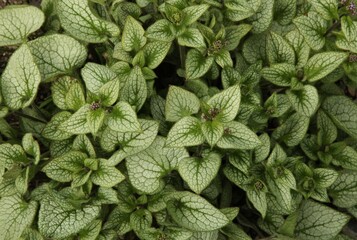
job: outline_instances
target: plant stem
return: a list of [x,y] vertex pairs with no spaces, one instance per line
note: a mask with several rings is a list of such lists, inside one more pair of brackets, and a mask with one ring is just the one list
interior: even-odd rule
[[340,21],[336,21],[326,32],[324,35],[325,36],[326,36],[330,33],[335,29],[340,26],[341,22],[340,24]]
[[47,124],[47,122],[45,121],[32,116],[19,112],[13,112],[13,114],[17,116],[26,118],[30,120],[43,123]]
[[186,52],[186,51],[184,46],[177,45],[179,46],[179,50],[180,58],[181,68],[183,68],[184,70],[185,66]]

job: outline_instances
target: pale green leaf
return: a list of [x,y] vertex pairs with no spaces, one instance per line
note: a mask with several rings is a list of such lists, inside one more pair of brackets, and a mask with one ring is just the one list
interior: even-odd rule
[[211,147],[212,148],[216,145],[217,141],[222,137],[224,130],[223,124],[218,121],[206,121],[201,124],[202,135],[203,134],[206,140],[206,141]]
[[297,0],[275,0],[274,3],[274,20],[278,22],[281,25],[286,25],[290,24],[293,19],[296,15],[297,5]]
[[93,183],[102,187],[106,187],[109,188],[114,186],[119,183],[125,179],[125,177],[118,169],[113,166],[109,166],[107,162],[107,160],[101,159],[99,159],[99,165],[97,170],[92,172],[91,178],[90,178]]
[[59,0],[57,4],[57,13],[60,19],[61,25],[65,30],[75,37],[81,40],[88,42],[97,43],[106,41],[110,37],[114,37],[119,35],[119,28],[113,23],[102,19],[97,17],[90,9],[88,1],[78,0]]
[[112,106],[118,99],[120,91],[120,83],[119,79],[115,79],[113,80],[108,82],[103,85],[99,90],[99,102],[104,106]]
[[25,229],[31,225],[33,221],[37,211],[37,202],[35,201],[25,202],[17,195],[7,197],[2,197],[0,201],[0,222],[1,232],[0,239],[2,240],[19,239]]
[[102,227],[102,221],[100,220],[94,220],[85,227],[79,234],[81,240],[95,240],[97,239]]
[[146,36],[151,39],[156,40],[162,41],[169,42],[173,41],[175,39],[175,35],[176,33],[174,32],[172,23],[165,19],[161,19],[150,25],[150,26],[146,31]]
[[129,52],[133,50],[137,52],[140,49],[145,45],[146,41],[146,37],[144,37],[145,31],[139,22],[131,16],[129,15],[126,19],[126,21],[122,35],[122,46],[125,51]]
[[167,202],[167,209],[170,215],[176,223],[187,229],[195,231],[212,231],[220,228],[228,224],[228,220],[226,216],[221,212],[213,206],[206,200],[198,195],[188,192],[177,192],[173,194],[173,195],[171,200]]
[[90,105],[86,104],[87,105],[82,106],[79,110],[72,115],[66,120],[59,125],[58,128],[60,131],[64,131],[68,133],[75,134],[83,134],[90,133],[91,130],[90,130],[87,118],[88,115],[91,110]]
[[32,55],[28,46],[27,45],[23,45],[16,50],[14,54],[10,57],[9,61],[2,75],[0,80],[1,86],[1,93],[4,101],[7,106],[12,109],[17,109],[24,108],[30,105],[36,96],[39,85],[41,81],[41,77],[40,72],[35,63]]
[[165,139],[162,137],[157,137],[150,147],[143,151],[135,155],[129,156],[126,160],[126,164],[128,171],[129,179],[132,185],[139,190],[146,193],[153,193],[159,189],[161,184],[160,185],[161,178],[171,171],[177,168],[177,167],[182,160],[183,159],[189,156],[187,152],[184,148],[170,148],[165,146]]
[[179,120],[184,117],[189,116],[198,112],[200,108],[200,102],[196,95],[190,92],[179,87],[174,86],[170,86],[166,99],[165,112],[166,120],[168,121],[175,122]]
[[252,240],[252,238],[248,235],[245,232],[242,228],[237,225],[233,223],[231,223],[221,229],[222,233],[223,233],[227,236],[229,240],[237,239],[242,240]]
[[65,104],[68,109],[76,111],[82,107],[85,103],[85,99],[83,87],[81,83],[79,81],[71,79],[72,82],[65,96]]
[[39,163],[40,159],[40,155],[41,155],[40,151],[40,147],[38,142],[34,139],[32,134],[30,133],[26,133],[28,134],[25,134],[22,140],[22,145],[25,152],[30,155],[34,157],[34,164],[36,165]]
[[347,53],[341,52],[322,52],[324,53],[320,53],[316,54],[310,58],[304,67],[304,74],[308,81],[313,82],[318,80],[324,77],[330,73],[338,67],[341,63],[345,61],[348,55]]
[[224,126],[224,133],[221,139],[217,142],[217,146],[224,149],[253,149],[257,147],[261,144],[261,142],[258,137],[254,132],[244,125],[238,122],[232,121],[233,122],[226,123]]
[[[253,205],[255,209],[257,209],[262,216],[264,218],[265,218],[267,210],[267,205],[266,192],[261,189],[255,189],[255,188],[247,191],[247,197],[249,200]],[[264,188],[266,188],[265,185]]]
[[260,7],[258,9],[255,14],[248,19],[251,23],[252,27],[252,32],[255,33],[261,33],[268,29],[272,22],[273,18],[274,0],[264,0],[266,1],[261,1]]
[[131,132],[140,131],[140,124],[138,120],[135,112],[131,106],[128,103],[120,101],[122,102],[117,103],[112,110],[108,118],[108,122],[107,123],[109,128],[119,132]]
[[[90,110],[87,114],[87,124],[91,133],[94,135],[96,135],[99,130],[102,126],[103,125],[106,114],[104,109],[100,108],[95,110]],[[83,134],[85,134],[84,131]]]
[[288,96],[292,106],[296,111],[305,116],[310,117],[314,114],[317,109],[319,102],[319,96],[317,90],[314,86],[309,85],[305,85],[302,89],[296,90],[291,90],[287,91],[287,96]]
[[316,1],[311,1],[311,3],[313,7],[324,19],[329,20],[335,19],[339,19],[338,8],[338,2],[335,0],[314,0]]
[[46,125],[42,132],[42,136],[45,138],[52,140],[63,140],[67,139],[72,136],[72,133],[69,133],[64,130],[60,129],[60,125],[68,119],[71,115],[69,112],[63,111],[62,111],[53,116],[49,123]]
[[67,76],[66,76],[58,78],[56,81],[53,81],[51,87],[52,99],[55,105],[59,108],[63,110],[68,110],[69,108],[66,103],[66,97],[71,88],[72,84],[76,83],[78,80],[74,78]]
[[286,39],[276,33],[272,32],[271,32],[267,40],[267,53],[268,59],[270,64],[285,63],[291,64],[295,64],[295,54],[293,49],[290,45],[286,40]]
[[41,10],[33,6],[22,5],[15,7],[8,7],[0,11],[0,46],[12,45],[19,44],[26,41],[28,36],[29,35],[37,30],[41,27],[45,20],[45,16]]
[[297,58],[297,67],[302,67],[305,65],[309,58],[310,54],[310,48],[309,46],[302,35],[298,30],[295,30],[290,32],[285,36],[288,41],[289,41],[290,45],[294,48]]
[[215,61],[219,66],[223,68],[228,67],[233,67],[233,62],[230,54],[228,50],[222,49],[224,50],[219,51],[218,53],[214,54],[215,60]]
[[184,16],[183,22],[185,25],[189,25],[195,22],[207,11],[210,6],[211,5],[205,4],[201,4],[199,5],[195,5],[189,6],[183,9],[182,14],[183,12]]
[[146,65],[147,66],[151,69],[153,69],[157,68],[164,59],[170,50],[171,44],[170,42],[159,41],[155,41],[146,44],[143,49],[145,57],[145,61]]
[[205,48],[206,46],[204,39],[200,31],[196,28],[187,28],[183,33],[178,36],[178,41],[179,45],[184,46],[195,48]]
[[337,154],[333,154],[333,163],[336,165],[341,166],[346,169],[357,170],[357,154],[356,150],[349,146],[346,146],[342,151]]
[[323,110],[319,110],[317,114],[317,124],[318,132],[317,136],[319,145],[320,146],[328,145],[332,143],[336,140],[338,132],[336,127],[332,121]]
[[170,130],[167,137],[167,143],[166,141],[167,146],[172,147],[194,146],[202,144],[204,141],[204,136],[201,129],[201,125],[200,121],[196,118],[188,116],[183,118],[174,125]]
[[329,194],[332,198],[333,200],[333,204],[339,207],[346,208],[352,207],[356,205],[357,205],[357,172],[355,171],[344,171],[338,177],[329,190]]
[[291,82],[291,79],[296,76],[296,70],[294,65],[286,63],[281,63],[279,64],[275,64],[268,68],[264,68],[261,73],[264,78],[269,81],[278,86],[282,86],[285,87],[290,86]]
[[183,179],[195,193],[200,194],[212,181],[216,176],[218,172],[219,168],[221,164],[221,158],[219,154],[213,152],[209,152],[204,154],[201,158],[197,157],[191,157],[185,158],[180,161],[178,165],[178,171]]
[[226,27],[225,29],[226,35],[224,41],[225,39],[225,44],[224,48],[228,50],[229,51],[236,49],[239,44],[241,39],[248,34],[248,33],[252,28],[252,26],[248,24],[238,24],[240,25],[235,25]]
[[350,217],[333,209],[323,205],[310,200],[308,200],[303,202],[298,212],[298,217],[295,232],[296,236],[300,239],[309,240],[332,239],[340,232],[342,228],[348,221]]
[[87,58],[87,52],[84,46],[74,39],[66,35],[57,34],[53,34],[38,38],[28,43],[32,53],[40,71],[43,81],[50,80],[55,77],[59,75],[67,74],[71,74],[76,68],[82,65]]
[[151,226],[153,219],[151,212],[145,209],[139,209],[130,214],[130,225],[134,231],[136,231],[145,230]]
[[199,51],[195,49],[190,49],[187,54],[185,66],[186,72],[186,78],[189,79],[195,79],[200,77],[207,73],[208,71],[211,67],[213,63],[214,58],[212,57],[206,57]]
[[341,129],[347,133],[351,136],[357,139],[357,105],[353,101],[348,98],[344,96],[331,96],[326,98],[322,105],[322,108],[326,114],[330,117],[337,127]]
[[336,180],[339,175],[335,170],[324,168],[316,168],[313,170],[315,182],[318,188],[326,188],[332,185]]
[[270,150],[270,139],[268,134],[266,133],[264,133],[259,136],[259,140],[260,140],[261,144],[260,146],[255,148],[254,150],[255,160],[256,162],[260,162],[264,160],[269,156]]
[[228,0],[230,1],[225,1],[224,3],[227,8],[227,12],[226,13],[228,18],[233,21],[240,21],[249,17],[250,17],[255,14],[258,10],[262,2],[261,0]]

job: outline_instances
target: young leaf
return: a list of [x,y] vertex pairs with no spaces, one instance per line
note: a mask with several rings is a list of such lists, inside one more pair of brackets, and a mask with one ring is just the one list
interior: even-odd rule
[[322,108],[326,114],[330,117],[337,127],[349,134],[349,135],[357,139],[357,107],[355,103],[348,98],[344,96],[331,96],[326,98],[322,105]]
[[139,131],[141,127],[140,128],[140,123],[139,123],[135,112],[131,106],[128,103],[124,102],[118,102],[114,107],[108,118],[108,122],[107,123],[109,128],[119,132],[132,132]]
[[184,117],[189,116],[198,112],[200,108],[200,102],[196,95],[188,91],[178,87],[174,86],[170,86],[169,91],[166,98],[165,115],[167,121],[175,122],[179,120]]
[[347,54],[343,52],[322,52],[324,53],[319,53],[310,58],[304,67],[304,74],[308,81],[313,82],[318,80],[324,77],[330,73],[334,70],[347,58]]
[[329,20],[335,19],[339,19],[338,9],[338,5],[336,1],[334,0],[315,0],[317,1],[312,1],[311,3],[314,8],[324,19]]
[[195,22],[207,11],[210,6],[211,5],[205,4],[202,4],[198,5],[194,5],[184,8],[182,12],[183,12],[184,15],[183,24],[188,25],[189,25]]
[[196,118],[188,116],[183,118],[174,125],[169,132],[167,137],[167,141],[166,143],[168,147],[173,147],[194,146],[199,145],[203,143],[204,141],[204,136],[201,129],[201,125],[200,121]]
[[38,87],[41,81],[41,77],[40,72],[35,63],[29,48],[27,45],[22,45],[11,57],[2,76],[0,80],[1,88],[1,93],[4,101],[7,106],[12,109],[17,109],[24,108],[30,105],[35,97],[37,93]]
[[0,47],[2,46],[19,44],[26,41],[28,36],[29,35],[37,30],[41,27],[45,20],[45,16],[41,10],[33,6],[22,5],[15,7],[8,7],[0,11],[0,33],[1,31],[0,40]]
[[136,188],[146,193],[151,194],[158,190],[161,184],[160,185],[161,178],[174,169],[176,169],[180,162],[185,158],[189,157],[187,151],[183,148],[170,148],[165,146],[165,139],[161,137],[157,137],[150,147],[143,151],[135,155],[133,155],[127,158],[126,164],[128,171],[129,179],[132,185]]
[[333,122],[332,121],[323,110],[319,110],[317,114],[317,123],[318,133],[317,135],[319,146],[329,145],[335,141],[337,137],[337,129]]
[[119,29],[114,23],[110,22],[104,20],[99,18],[91,12],[88,1],[76,0],[59,0],[57,4],[57,12],[61,22],[61,26],[72,35],[77,38],[86,42],[97,43],[106,41],[110,37],[114,37],[119,35]]
[[178,41],[179,45],[184,46],[195,48],[205,48],[206,46],[204,39],[200,31],[196,28],[187,28],[183,33],[178,36]]
[[45,127],[42,132],[42,136],[45,138],[52,140],[64,140],[70,138],[72,135],[72,133],[66,132],[64,128],[63,131],[60,127],[61,124],[71,117],[71,113],[64,111],[62,111],[55,115],[54,115],[50,121]]
[[214,58],[209,56],[210,57],[207,57],[203,56],[201,52],[195,49],[192,49],[188,51],[186,58],[185,68],[186,70],[186,78],[189,79],[195,79],[200,77],[204,75],[210,68],[213,63]]
[[178,165],[178,170],[182,178],[189,186],[195,193],[200,194],[212,181],[216,176],[218,172],[219,168],[221,164],[221,158],[219,154],[212,152],[210,152],[203,155],[202,158],[195,157],[191,157],[185,158],[180,161]]
[[217,141],[222,137],[224,130],[223,124],[221,122],[217,121],[206,121],[201,124],[202,135],[203,134],[207,142],[211,147],[212,148],[216,145]]
[[38,38],[28,43],[32,53],[34,57],[36,63],[41,73],[42,79],[44,81],[50,80],[58,75],[69,74],[76,68],[82,65],[87,58],[86,48],[76,40],[66,35],[58,34],[53,34]]
[[317,90],[314,86],[309,85],[305,85],[302,89],[298,90],[293,90],[287,91],[287,96],[288,96],[291,103],[291,104],[296,111],[305,116],[310,117],[314,114],[317,109],[319,101],[319,98]]
[[25,229],[31,225],[33,221],[36,214],[38,205],[36,201],[32,201],[28,202],[23,201],[20,196],[16,195],[11,195],[13,196],[2,197],[0,201],[0,223],[1,231],[0,240],[15,239],[19,239]]
[[106,187],[109,188],[114,186],[119,183],[125,179],[125,177],[118,169],[113,166],[109,166],[107,163],[107,160],[101,159],[99,159],[99,165],[97,170],[93,171],[90,178],[93,183],[102,187]]
[[170,49],[171,45],[171,42],[158,41],[154,41],[146,44],[143,49],[145,57],[145,62],[147,66],[151,69],[153,69],[157,68],[164,59],[168,53]]
[[144,37],[145,31],[139,22],[131,16],[128,16],[126,20],[126,21],[122,35],[122,46],[125,51],[129,52],[133,50],[137,52],[145,45],[146,41],[146,37]]
[[83,204],[80,209],[76,209],[73,205],[69,203],[67,198],[55,192],[53,192],[48,195],[42,200],[40,209],[39,213],[38,226],[40,231],[45,237],[50,238],[64,238],[68,237],[73,234],[77,233],[83,229],[99,215],[100,210],[100,206],[93,205],[87,204]]
[[238,112],[240,104],[241,96],[240,88],[239,85],[235,85],[231,87],[230,87],[211,97],[207,103],[214,109],[218,109],[219,113],[219,120],[222,122],[228,122],[233,120],[236,116]]
[[26,153],[34,157],[34,164],[36,165],[39,163],[40,159],[40,147],[38,142],[34,139],[32,134],[30,133],[26,133],[28,134],[25,134],[22,140],[22,146]]
[[279,35],[273,32],[271,32],[267,43],[267,54],[270,64],[285,63],[291,64],[295,64],[295,54],[293,49],[285,39]]
[[310,200],[307,200],[302,203],[298,213],[298,217],[295,231],[296,237],[302,239],[311,240],[315,240],[325,238],[327,239],[335,237],[341,230],[344,225],[348,222],[349,218],[348,216],[333,209],[323,205]]
[[225,39],[225,47],[223,47],[229,51],[236,49],[239,44],[241,39],[252,29],[252,26],[248,24],[241,24],[237,25],[233,25],[225,28],[226,35],[224,41]]
[[69,81],[73,81],[71,85],[66,93],[65,98],[65,104],[68,109],[76,111],[78,110],[86,103],[85,100],[84,92],[82,84],[79,81],[75,80],[71,80]]
[[224,149],[253,149],[260,145],[261,143],[257,135],[244,125],[238,122],[232,121],[233,122],[226,123],[224,126],[224,133],[221,139],[217,142],[217,146]]
[[91,132],[91,130],[89,126],[87,117],[90,111],[91,111],[90,107],[91,106],[87,104],[83,106],[80,109],[72,115],[65,121],[60,124],[58,128],[60,131],[64,131],[68,133],[75,134],[86,134]]
[[213,206],[206,200],[199,196],[189,192],[176,192],[173,196],[173,198],[167,202],[167,209],[170,215],[176,223],[187,229],[194,231],[212,231],[220,228],[228,224],[228,220],[226,216],[221,212]]
[[294,48],[296,55],[297,59],[297,63],[296,66],[300,68],[304,66],[308,60],[310,55],[310,48],[308,44],[306,42],[303,36],[298,30],[295,30],[290,32],[285,36],[288,41],[289,41],[290,45]]
[[102,126],[104,122],[105,116],[105,110],[101,108],[98,109],[89,111],[87,114],[87,122],[90,132],[94,135],[96,135],[99,130]]
[[170,42],[174,40],[175,38],[176,33],[174,31],[173,25],[168,20],[164,19],[157,20],[154,24],[150,25],[146,31],[146,36],[151,39],[161,41]]

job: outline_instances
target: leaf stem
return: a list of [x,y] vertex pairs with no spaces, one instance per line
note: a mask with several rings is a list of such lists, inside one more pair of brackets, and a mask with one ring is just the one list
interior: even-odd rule
[[330,33],[335,29],[340,26],[341,22],[340,24],[340,21],[335,21],[337,22],[333,22],[335,23],[328,29],[324,35],[324,37],[328,35]]
[[13,112],[13,114],[17,116],[26,118],[30,120],[43,123],[47,124],[47,122],[45,121],[32,116],[19,112]]
[[184,70],[185,66],[186,52],[186,51],[184,46],[180,46],[178,43],[179,49],[180,58],[181,68],[183,68]]

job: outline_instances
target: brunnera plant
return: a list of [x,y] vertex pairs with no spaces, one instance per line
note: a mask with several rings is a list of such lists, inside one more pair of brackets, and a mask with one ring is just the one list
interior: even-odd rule
[[5,68],[1,69],[0,88],[0,240],[82,239],[87,240],[141,239],[146,240],[243,240],[256,239],[347,240],[356,238],[348,223],[356,223],[357,213],[357,13],[355,0],[227,0],[223,1],[155,0],[42,0],[40,8],[28,5],[9,6],[0,11],[0,46],[14,51]]

